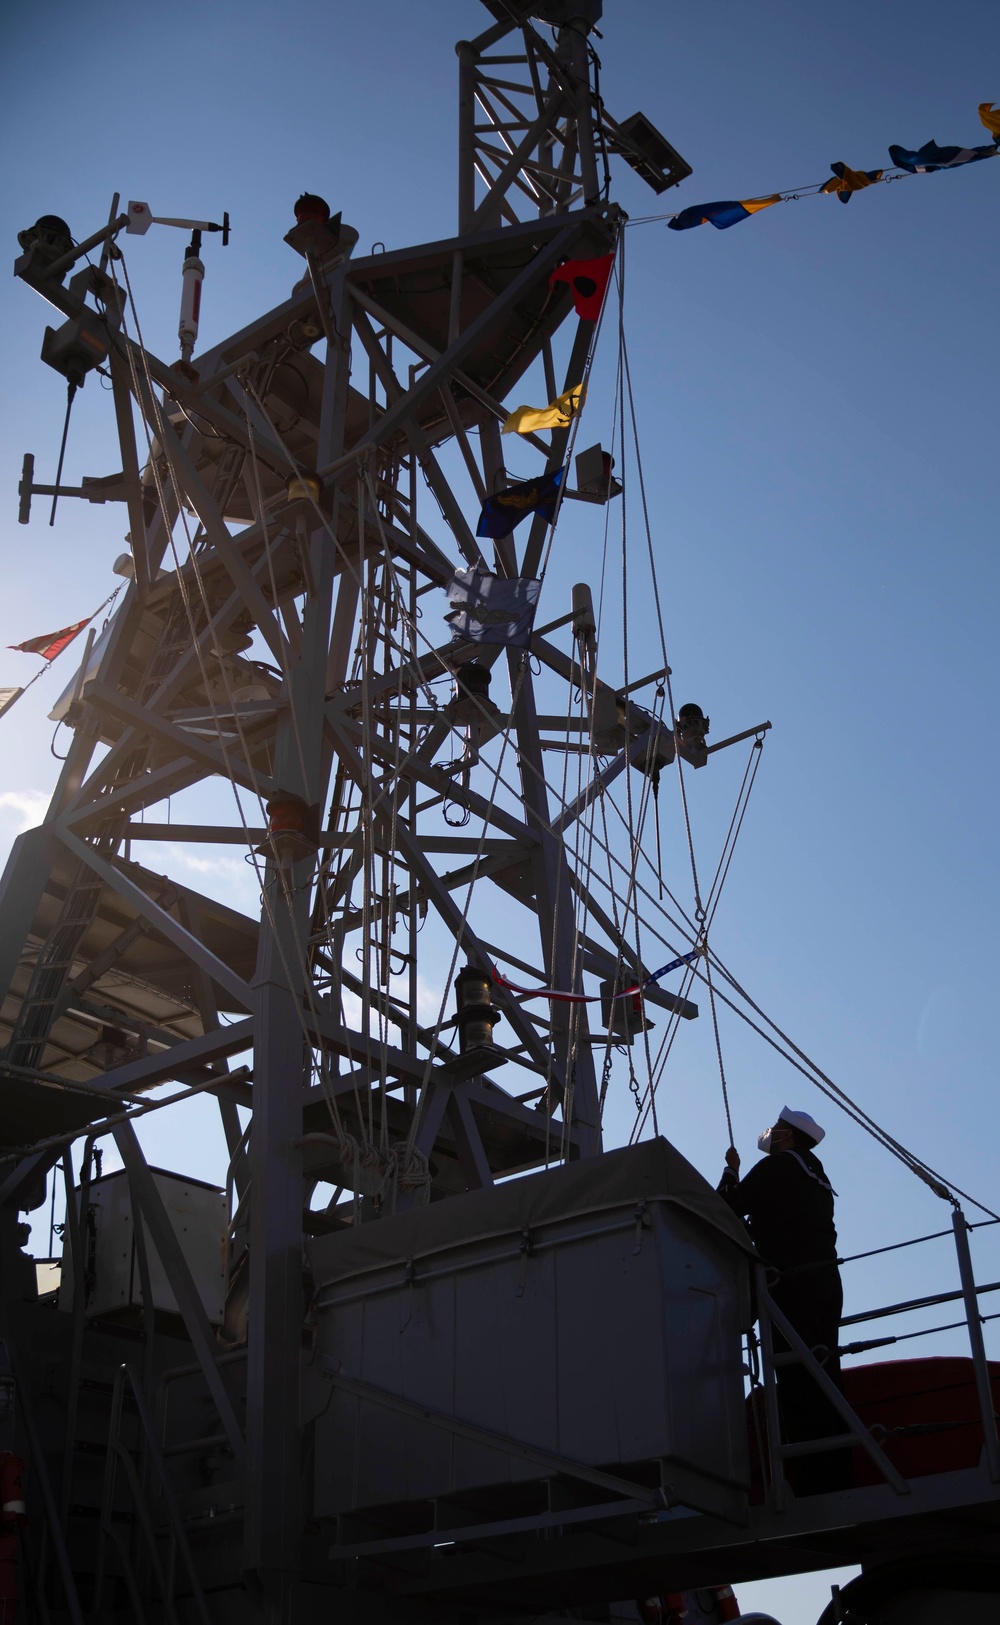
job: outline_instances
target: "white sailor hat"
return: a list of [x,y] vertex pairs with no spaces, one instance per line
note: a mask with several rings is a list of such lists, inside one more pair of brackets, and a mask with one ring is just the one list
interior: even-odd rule
[[826,1132],[809,1113],[784,1106],[780,1112],[778,1120],[802,1132],[811,1138],[813,1142],[817,1144],[823,1140]]

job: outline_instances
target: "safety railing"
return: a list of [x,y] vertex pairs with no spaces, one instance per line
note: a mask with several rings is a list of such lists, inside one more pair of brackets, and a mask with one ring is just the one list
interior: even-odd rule
[[[179,1568],[185,1580],[185,1619],[192,1603],[200,1625],[212,1624],[185,1530],[183,1518],[169,1476],[141,1381],[132,1367],[123,1364],[118,1370],[114,1384],[99,1529],[100,1533],[91,1609],[94,1617],[99,1619],[108,1575],[107,1555],[110,1547],[117,1555],[133,1618],[140,1625],[148,1619],[142,1593],[151,1589],[144,1584],[134,1544],[115,1517],[119,1474],[125,1480],[134,1511],[133,1528],[145,1565],[168,1625],[180,1625],[177,1609]],[[167,1519],[165,1530],[157,1526],[132,1454],[122,1439],[122,1419],[126,1386],[130,1388],[142,1433],[147,1462],[158,1488]]]
[[[760,1360],[755,1337],[749,1343],[751,1390],[762,1394],[763,1431],[756,1402],[752,1413],[758,1429],[758,1447],[769,1502],[775,1512],[785,1509],[789,1490],[784,1469],[787,1461],[860,1446],[871,1459],[883,1480],[902,1496],[910,1487],[883,1450],[878,1439],[853,1410],[840,1387],[823,1366],[830,1353],[848,1357],[916,1338],[964,1328],[968,1336],[977,1400],[978,1419],[983,1431],[983,1457],[991,1482],[1000,1483],[1000,1439],[983,1332],[984,1324],[1000,1317],[1000,1313],[981,1314],[979,1297],[1000,1290],[1000,1281],[976,1284],[968,1233],[997,1223],[996,1219],[972,1226],[956,1205],[950,1229],[836,1260],[840,1266],[951,1236],[955,1246],[960,1286],[955,1290],[928,1294],[842,1317],[840,1327],[859,1325],[933,1306],[961,1302],[964,1318],[937,1326],[840,1344],[836,1350],[810,1349],[772,1297],[770,1282],[774,1274],[761,1267],[756,1275]],[[791,1365],[799,1365],[843,1424],[843,1431],[807,1439],[789,1440],[782,1412],[780,1370]],[[826,1264],[799,1266],[787,1275],[831,1267]],[[774,1346],[776,1331],[785,1345],[780,1351]]]

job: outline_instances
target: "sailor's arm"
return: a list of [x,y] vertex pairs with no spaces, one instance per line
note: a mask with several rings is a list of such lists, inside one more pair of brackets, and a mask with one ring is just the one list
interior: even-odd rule
[[782,1158],[765,1156],[753,1166],[742,1180],[739,1176],[740,1156],[735,1147],[731,1146],[726,1153],[726,1166],[717,1191],[736,1214],[742,1217],[746,1215],[754,1204],[773,1196],[782,1190],[781,1170],[778,1166]]

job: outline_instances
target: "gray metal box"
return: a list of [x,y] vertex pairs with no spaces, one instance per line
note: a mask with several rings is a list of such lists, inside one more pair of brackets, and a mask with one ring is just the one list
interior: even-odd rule
[[744,1496],[747,1468],[741,1330],[749,1324],[750,1247],[744,1228],[695,1170],[666,1141],[656,1140],[310,1242],[317,1335],[313,1377],[315,1515],[447,1496],[464,1490],[551,1476],[516,1450],[519,1444],[604,1470],[657,1461],[675,1500],[714,1511]]
[[[94,1223],[88,1227],[86,1271],[92,1279],[85,1310],[87,1317],[119,1315],[143,1304],[135,1238],[135,1215],[127,1175],[123,1169],[92,1183],[88,1197]],[[212,1323],[221,1325],[225,1301],[227,1216],[225,1194],[217,1187],[162,1170],[150,1169],[200,1294],[206,1314]],[[144,1225],[154,1307],[160,1312],[179,1313],[170,1281]],[[75,1286],[69,1242],[65,1246],[58,1307],[70,1310]]]

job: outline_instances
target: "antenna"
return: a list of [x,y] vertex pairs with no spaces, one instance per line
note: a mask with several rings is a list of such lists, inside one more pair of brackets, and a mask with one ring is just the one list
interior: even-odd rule
[[199,331],[201,292],[206,268],[200,256],[202,232],[221,233],[223,247],[228,246],[230,234],[230,217],[228,211],[223,212],[222,223],[175,217],[155,217],[147,202],[130,200],[127,206],[128,222],[125,229],[127,234],[144,235],[153,223],[191,231],[192,235],[182,266],[182,288],[178,334],[181,354],[180,369],[191,382],[198,383],[198,375],[191,362]]

